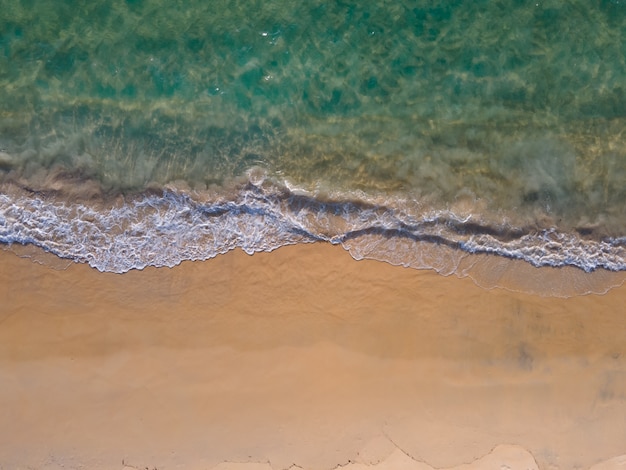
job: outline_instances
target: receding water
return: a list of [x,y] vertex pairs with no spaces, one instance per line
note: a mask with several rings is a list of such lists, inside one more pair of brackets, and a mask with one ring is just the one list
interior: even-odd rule
[[623,136],[626,118],[626,3],[620,0],[568,1],[392,1],[352,2],[112,0],[108,1],[0,0],[0,240],[5,244],[33,244],[62,257],[88,263],[101,270],[120,272],[149,265],[170,266],[186,259],[206,259],[238,246],[252,252],[294,243],[324,240],[345,245],[356,257],[371,257],[415,267],[432,267],[444,273],[457,272],[460,258],[476,253],[523,260],[533,266],[574,267],[582,272],[626,270],[626,151]]

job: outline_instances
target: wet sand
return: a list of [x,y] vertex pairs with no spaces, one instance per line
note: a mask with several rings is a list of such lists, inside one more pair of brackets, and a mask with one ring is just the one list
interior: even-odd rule
[[485,469],[626,469],[626,290],[623,286],[601,295],[557,299],[477,287],[472,281],[393,266],[375,261],[355,261],[342,248],[319,244],[289,247],[252,256],[236,251],[209,261],[119,275],[100,273],[82,264],[56,270],[0,250],[0,468],[201,469],[330,469],[341,465],[354,470],[369,466],[423,470],[434,468]]

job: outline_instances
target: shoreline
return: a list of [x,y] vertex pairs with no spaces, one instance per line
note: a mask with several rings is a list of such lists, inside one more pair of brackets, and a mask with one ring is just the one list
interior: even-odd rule
[[400,267],[369,260],[356,261],[341,247],[318,243],[282,247],[273,252],[247,255],[238,249],[204,262],[185,262],[173,268],[147,268],[122,274],[101,273],[85,265],[73,264],[60,271],[0,250],[0,383],[0,435],[6,444],[0,452],[0,468],[56,467],[123,468],[122,463],[143,468],[212,468],[223,462],[255,462],[277,468],[331,469],[341,465],[405,465],[409,468],[450,468],[474,462],[470,468],[490,468],[487,459],[515,455],[526,465],[531,457],[539,469],[568,468],[623,468],[616,457],[626,453],[626,426],[621,419],[626,413],[626,318],[622,313],[626,287],[616,287],[605,294],[559,299],[477,287],[471,279]]
[[443,275],[469,276],[484,288],[500,287],[545,296],[566,297],[588,294],[602,294],[626,281],[626,254],[623,237],[610,236],[600,227],[572,227],[564,231],[548,220],[511,220],[506,217],[490,221],[488,212],[473,213],[471,204],[442,209],[422,207],[415,201],[387,200],[381,195],[370,198],[331,197],[302,194],[288,185],[249,175],[249,179],[232,188],[230,196],[164,189],[160,196],[151,190],[128,200],[122,197],[109,207],[101,207],[96,203],[78,203],[44,195],[26,194],[25,190],[0,195],[0,211],[4,228],[0,234],[0,243],[11,251],[47,251],[65,259],[87,264],[101,272],[121,273],[148,267],[174,267],[185,261],[205,261],[238,248],[249,254],[274,251],[282,246],[322,242],[342,246],[356,260],[371,259],[416,269],[431,269]]

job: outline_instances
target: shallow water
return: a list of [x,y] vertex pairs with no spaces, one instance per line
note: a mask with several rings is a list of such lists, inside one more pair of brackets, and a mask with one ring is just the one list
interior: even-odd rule
[[582,272],[626,270],[625,151],[622,135],[626,113],[626,42],[626,5],[619,1],[529,2],[512,1],[326,2],[251,1],[171,2],[142,0],[101,2],[30,0],[3,3],[0,13],[0,237],[2,244],[34,244],[58,255],[115,273],[149,265],[171,266],[185,259],[206,259],[238,246],[249,252],[269,250],[285,244],[324,240],[344,245],[357,258],[368,257],[419,268],[429,267],[445,274],[456,272],[470,253],[527,261],[531,266],[573,267]]

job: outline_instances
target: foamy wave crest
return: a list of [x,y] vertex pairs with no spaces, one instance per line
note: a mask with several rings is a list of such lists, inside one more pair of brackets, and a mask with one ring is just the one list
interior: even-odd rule
[[626,271],[626,239],[605,237],[596,240],[576,233],[566,233],[553,228],[514,227],[509,224],[488,225],[477,215],[458,215],[449,210],[421,211],[418,204],[370,198],[360,195],[321,197],[290,190],[283,184],[264,182],[247,182],[225,194],[211,196],[171,189],[137,196],[102,207],[93,204],[62,201],[59,197],[7,192],[0,194],[0,243],[9,244],[35,245],[60,257],[87,264],[101,271],[120,273],[149,266],[174,266],[185,260],[205,260],[239,247],[249,254],[260,251],[270,251],[284,245],[322,241],[343,245],[356,259],[370,258],[414,268],[432,268],[443,274],[458,273],[461,265],[467,266],[467,259],[479,254],[524,261],[535,267],[574,267],[585,272],[600,270]]
[[104,209],[97,209],[85,204],[52,201],[37,197],[12,198],[6,195],[0,195],[0,241],[4,243],[33,244],[59,256],[88,264],[101,271],[120,273],[149,266],[172,267],[185,260],[205,260],[238,247],[250,254],[259,251],[270,251],[286,244],[301,243],[316,240],[313,236],[300,228],[287,214],[282,214],[277,200],[251,185],[231,200],[221,200],[203,203],[195,200],[188,194],[167,190],[160,195],[147,195]]

